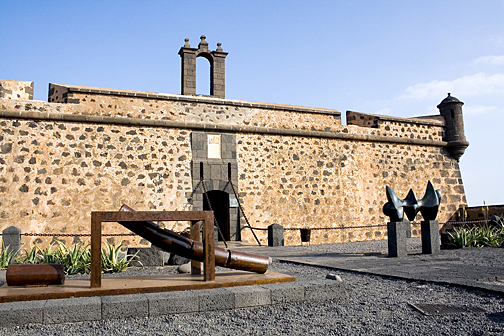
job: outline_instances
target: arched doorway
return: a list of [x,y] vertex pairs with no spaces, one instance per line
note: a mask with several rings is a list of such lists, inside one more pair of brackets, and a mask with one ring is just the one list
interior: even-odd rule
[[[204,195],[203,206],[203,210],[206,211],[211,210],[208,201],[210,202],[216,220],[218,224],[223,236],[226,241],[230,240],[230,227],[229,204],[229,194],[223,191],[217,190],[207,191],[208,198]],[[223,239],[219,236],[219,241]]]

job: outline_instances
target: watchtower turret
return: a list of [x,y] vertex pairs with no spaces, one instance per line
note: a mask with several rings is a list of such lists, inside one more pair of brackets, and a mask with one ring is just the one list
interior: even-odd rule
[[469,144],[466,140],[464,129],[462,106],[464,103],[452,96],[449,92],[448,95],[437,107],[444,118],[446,127],[444,138],[443,140],[448,142],[448,146],[447,148],[451,156],[458,161],[465,151]]

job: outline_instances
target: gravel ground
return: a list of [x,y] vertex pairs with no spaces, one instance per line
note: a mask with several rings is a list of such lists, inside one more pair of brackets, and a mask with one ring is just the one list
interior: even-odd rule
[[[299,280],[306,279],[324,278],[328,272],[339,274],[348,284],[350,294],[349,299],[343,302],[324,301],[320,302],[309,302],[205,313],[185,314],[151,318],[138,318],[54,325],[33,325],[4,329],[0,328],[0,335],[220,335],[423,335],[504,335],[504,302],[502,297],[477,291],[460,288],[415,281],[409,281],[326,269],[280,262],[275,262],[270,266],[271,270],[296,276]],[[486,312],[462,313],[440,316],[426,316],[411,307],[409,303],[427,303],[452,304],[483,309]],[[369,253],[383,251],[383,242],[358,243],[302,247],[307,252],[356,252]],[[503,249],[463,249],[444,252],[478,263],[497,262],[501,266]],[[137,269],[127,272],[128,274],[149,272],[154,273],[167,271],[154,268],[141,270]],[[493,256],[490,260],[481,260]]]

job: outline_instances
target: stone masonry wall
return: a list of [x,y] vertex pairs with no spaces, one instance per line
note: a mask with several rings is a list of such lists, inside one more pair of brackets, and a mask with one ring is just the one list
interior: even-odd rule
[[[90,212],[118,210],[123,202],[139,210],[182,209],[187,206],[186,192],[191,192],[190,165],[191,157],[189,132],[185,130],[68,122],[53,122],[29,120],[1,119],[0,152],[0,230],[14,224],[26,233],[90,233]],[[37,102],[18,102],[21,111],[38,106],[55,112],[59,105]],[[106,223],[102,233],[130,233],[118,224]],[[124,239],[126,244],[148,245],[146,241],[130,237],[117,237],[109,240],[118,243]],[[32,241],[45,244],[49,238],[27,237],[24,242]],[[183,223],[166,223],[167,226],[177,231],[184,229]],[[88,237],[78,238],[86,242]]]
[[[456,161],[448,157],[443,149],[438,148],[322,139],[316,140],[289,137],[247,135],[238,137],[238,166],[240,170],[239,187],[247,215],[252,226],[263,228],[275,223],[282,225],[286,228],[333,228],[378,225],[384,224],[389,220],[383,214],[381,208],[386,201],[385,186],[389,184],[403,199],[411,187],[419,197],[423,197],[428,180],[432,181],[436,189],[440,188],[443,197],[438,218],[440,222],[446,221],[459,205],[466,203],[459,167]],[[343,230],[312,230],[312,243],[327,243],[386,238],[386,227]],[[286,245],[300,245],[299,230],[285,232]],[[241,239],[253,241],[250,230],[243,230]],[[257,231],[262,243],[267,243],[267,232]]]
[[[352,113],[355,121],[346,126],[341,125],[339,112],[334,110],[191,96],[184,96],[58,85],[50,84],[49,103],[0,99],[0,230],[15,224],[24,232],[39,233],[89,233],[90,211],[117,210],[123,202],[139,210],[192,210],[193,189],[199,178],[195,175],[191,146],[192,132],[233,135],[236,139],[237,190],[246,215],[253,227],[264,228],[275,222],[289,228],[319,228],[312,232],[311,242],[317,244],[372,239],[383,239],[386,235],[385,227],[324,230],[330,228],[385,225],[387,221],[381,210],[386,200],[385,185],[389,185],[403,198],[411,187],[419,198],[423,196],[428,180],[441,190],[443,198],[438,219],[443,222],[466,201],[458,163],[447,152],[443,141],[444,123],[440,121],[398,118]],[[287,230],[286,245],[300,244],[299,230]],[[242,216],[239,220],[242,240],[254,242]],[[131,237],[116,237],[114,241],[143,246],[148,243]],[[119,224],[107,224],[103,233],[128,233]],[[25,237],[26,242],[47,243],[51,238]],[[167,227],[179,231],[185,229],[185,223],[165,223]],[[267,243],[266,231],[256,231],[262,243]],[[360,125],[360,116],[378,121]]]

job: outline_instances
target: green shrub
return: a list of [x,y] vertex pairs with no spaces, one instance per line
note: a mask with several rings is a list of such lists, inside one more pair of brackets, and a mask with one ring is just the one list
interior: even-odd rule
[[50,244],[45,250],[41,251],[41,259],[40,263],[45,263],[49,264],[52,263],[56,263],[56,259],[55,259],[58,252],[57,249],[53,249],[54,245],[55,244]]

